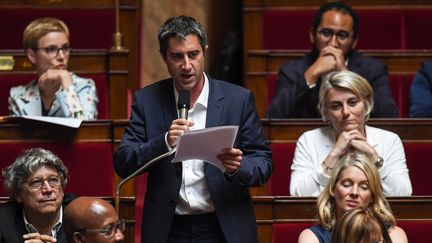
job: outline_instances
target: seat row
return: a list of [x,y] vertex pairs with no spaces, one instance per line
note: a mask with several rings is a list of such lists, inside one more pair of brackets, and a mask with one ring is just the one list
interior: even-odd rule
[[[288,61],[300,58],[306,53],[306,50],[299,51],[285,50],[271,51],[273,50],[251,50],[247,56],[247,63],[245,77],[245,86],[254,92],[256,99],[257,108],[261,116],[265,117],[266,111],[275,92],[277,78],[277,73],[280,65]],[[415,74],[420,67],[421,63],[432,58],[432,51],[425,50],[423,51],[387,51],[382,50],[380,51],[363,51],[365,55],[377,58],[387,64],[389,72],[390,88],[400,112],[400,117],[404,118],[408,117],[410,97],[410,88]]]

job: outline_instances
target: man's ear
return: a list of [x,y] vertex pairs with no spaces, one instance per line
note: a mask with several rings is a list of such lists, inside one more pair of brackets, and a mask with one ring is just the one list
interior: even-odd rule
[[356,48],[357,43],[359,38],[358,34],[354,40],[353,39],[352,49]]
[[36,54],[35,51],[32,49],[26,49],[26,55],[29,60],[32,64],[35,64],[36,61],[35,60],[36,56],[35,58]]
[[165,64],[167,63],[166,53],[159,52]]
[[314,33],[315,34],[312,26],[309,30],[309,36],[310,42],[314,44],[315,42],[315,37]]
[[210,46],[206,45],[203,51],[203,55],[205,56],[206,55],[209,48],[209,47]]
[[20,193],[14,193],[15,200],[19,203],[22,203],[22,199],[19,194]]
[[85,242],[85,237],[82,233],[78,232],[74,232],[73,235],[74,242],[77,243]]

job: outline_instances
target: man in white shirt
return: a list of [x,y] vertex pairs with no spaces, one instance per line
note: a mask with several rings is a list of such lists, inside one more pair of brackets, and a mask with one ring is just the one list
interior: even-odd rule
[[[255,218],[248,188],[265,184],[272,173],[271,153],[263,136],[261,123],[255,107],[254,97],[250,91],[235,85],[211,78],[204,73],[205,53],[207,46],[206,36],[202,25],[190,16],[181,16],[168,19],[159,30],[160,53],[167,66],[171,78],[157,82],[136,92],[130,124],[126,129],[119,147],[115,154],[115,170],[122,178],[127,176],[152,159],[176,147],[179,137],[186,132],[203,128],[227,125],[239,125],[239,131],[233,148],[223,148],[218,157],[224,167],[224,172],[212,165],[201,160],[190,160],[179,163],[171,163],[172,157],[159,161],[147,170],[149,174],[144,206],[142,233],[142,242],[212,242],[217,243],[226,242],[251,243],[258,242]],[[182,90],[190,90],[190,102],[189,119],[179,118],[176,108],[178,93]]]

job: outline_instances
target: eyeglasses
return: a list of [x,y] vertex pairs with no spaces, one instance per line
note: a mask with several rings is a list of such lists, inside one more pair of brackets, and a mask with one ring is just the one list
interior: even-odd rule
[[45,181],[47,181],[49,185],[53,188],[57,188],[61,186],[62,184],[61,178],[57,176],[51,176],[47,178],[35,178],[33,179],[29,182],[27,182],[30,188],[34,190],[38,190],[42,189],[43,186]]
[[348,32],[344,31],[340,31],[336,32],[334,30],[326,28],[319,30],[317,30],[317,33],[319,33],[319,35],[322,41],[326,42],[332,39],[334,35],[335,35],[338,42],[344,44],[342,43],[346,43],[353,35]]
[[57,57],[59,54],[60,50],[62,51],[64,55],[69,55],[72,48],[71,47],[69,44],[66,44],[61,47],[60,48],[56,46],[51,46],[40,48],[36,48],[34,49],[35,51],[40,50],[44,50],[47,55],[51,57]]
[[115,224],[111,225],[106,228],[100,229],[82,229],[76,230],[75,234],[76,233],[82,233],[97,232],[104,235],[105,236],[111,238],[113,238],[119,229],[122,233],[125,229],[125,221],[126,220],[122,219]]

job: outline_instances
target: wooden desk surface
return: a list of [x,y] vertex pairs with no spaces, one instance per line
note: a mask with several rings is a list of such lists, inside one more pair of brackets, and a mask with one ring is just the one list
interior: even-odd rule
[[[249,50],[246,55],[247,59],[246,66],[246,76],[261,76],[276,75],[281,65],[286,62],[294,60],[300,59],[311,50],[264,50],[256,49],[254,50]],[[363,54],[380,60],[387,65],[389,73],[406,74],[414,74],[419,68],[421,63],[432,58],[432,50],[358,50]]]
[[[253,196],[253,202],[256,214],[257,222],[263,224],[271,222],[274,223],[301,221],[311,222],[316,219],[316,197],[302,197],[280,196]],[[394,214],[397,219],[406,220],[412,220],[423,219],[432,220],[432,196],[413,196],[409,197],[387,197]]]
[[[300,135],[309,130],[328,125],[320,119],[262,119],[264,133],[267,140],[272,143],[289,142],[296,142]],[[428,142],[432,142],[432,119],[412,119],[403,118],[399,119],[370,119],[367,123],[367,125],[384,129],[395,133],[399,135],[403,142],[416,142],[421,141]]]

